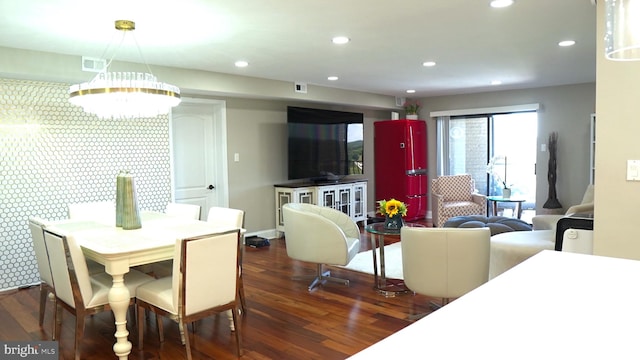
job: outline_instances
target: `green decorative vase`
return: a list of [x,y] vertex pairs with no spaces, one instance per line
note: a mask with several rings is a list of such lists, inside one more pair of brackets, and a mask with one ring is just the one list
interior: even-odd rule
[[393,216],[389,216],[387,214],[385,217],[384,228],[388,230],[400,230],[400,229],[403,225],[402,215],[401,214],[397,214]]
[[134,177],[127,172],[121,172],[117,178],[116,209],[116,226],[121,227],[125,230],[141,229],[141,221],[137,201],[136,193],[133,178]]

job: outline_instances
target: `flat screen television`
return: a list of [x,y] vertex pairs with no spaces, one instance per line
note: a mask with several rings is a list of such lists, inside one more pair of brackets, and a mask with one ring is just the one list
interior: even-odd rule
[[363,114],[359,113],[296,107],[289,106],[287,110],[288,142],[288,179],[293,180],[307,180],[315,182],[335,182],[348,175],[363,174]]

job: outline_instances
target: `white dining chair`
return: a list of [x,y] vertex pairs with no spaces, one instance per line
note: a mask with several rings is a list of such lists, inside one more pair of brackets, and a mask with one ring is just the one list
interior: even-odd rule
[[[165,214],[174,217],[183,219],[198,220],[200,219],[201,208],[199,205],[180,203],[174,203],[172,202],[167,204],[165,210]],[[154,277],[159,278],[171,275],[173,264],[173,260],[166,260],[164,261],[140,266],[140,270],[152,273]]]
[[40,298],[39,321],[39,326],[42,327],[44,322],[44,317],[47,298],[50,297],[53,302],[54,306],[52,326],[52,340],[56,340],[55,332],[56,316],[56,304],[54,284],[44,238],[44,229],[46,221],[40,218],[34,217],[29,217],[29,225],[40,278]]
[[[244,221],[245,213],[243,210],[224,207],[210,207],[207,216],[207,222],[224,227],[228,227],[242,229],[244,228]],[[244,251],[244,247],[241,247],[240,251],[239,272],[240,270],[239,284],[238,288],[240,301],[240,309],[243,314],[246,310],[246,303],[243,283],[242,270],[242,263]],[[241,244],[244,244],[244,233],[241,233]]]
[[[39,326],[43,327],[47,298],[51,298],[54,305],[52,332],[52,340],[56,340],[55,328],[57,313],[55,310],[56,304],[56,300],[54,284],[51,269],[50,262],[44,238],[44,230],[47,226],[49,222],[44,219],[36,217],[29,217],[29,225],[36,259],[41,280],[40,287],[40,298],[39,321]],[[87,268],[89,273],[93,275],[105,273],[105,269],[103,265],[91,260],[86,259]]]
[[[44,229],[44,238],[51,269],[55,292],[58,315],[56,320],[55,337],[60,338],[62,312],[58,309],[64,308],[76,317],[74,351],[76,360],[80,360],[80,346],[84,331],[86,316],[104,311],[110,310],[108,294],[113,282],[112,277],[106,273],[90,275],[87,266],[83,252],[74,237],[54,233],[48,229]],[[132,269],[124,277],[124,284],[129,291],[133,302],[137,287],[154,279],[152,277]]]
[[171,216],[189,219],[200,220],[201,207],[199,205],[182,203],[176,203],[172,202],[167,204],[165,211],[166,214]]
[[74,203],[68,205],[68,219],[93,221],[106,224],[115,224],[116,218],[116,206],[114,201],[98,201],[94,202]]
[[178,322],[182,341],[186,348],[187,359],[191,360],[192,356],[187,324],[223,311],[231,311],[235,330],[237,355],[242,356],[241,333],[237,319],[237,311],[239,304],[238,288],[239,276],[240,230],[235,230],[222,233],[206,235],[176,241],[174,253],[174,266],[172,276],[158,279],[140,286],[136,291],[136,302],[138,309],[138,342],[139,350],[143,350],[144,324],[144,310],[153,311],[157,315],[157,323],[160,342],[164,341],[162,320],[159,316],[164,316]]

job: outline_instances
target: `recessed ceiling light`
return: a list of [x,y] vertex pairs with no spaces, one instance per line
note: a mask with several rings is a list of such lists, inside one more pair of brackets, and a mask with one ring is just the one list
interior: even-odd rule
[[432,61],[424,61],[422,65],[426,67],[432,67],[436,65],[436,62]]
[[331,39],[334,44],[345,44],[349,42],[350,40],[348,37],[344,36],[337,36]]
[[575,45],[575,41],[571,40],[570,40],[559,41],[558,45],[562,47],[566,47]]
[[339,79],[338,76],[329,76],[327,79],[330,81],[335,81]]
[[235,66],[240,68],[245,67],[246,67],[250,64],[248,62],[243,60],[240,60],[235,62]]
[[491,80],[491,85],[501,85],[502,83],[502,81],[498,80],[493,80],[492,82]]
[[490,2],[490,6],[494,8],[502,8],[510,6],[514,3],[514,0],[494,0]]
[[416,92],[416,90],[412,89],[408,89],[410,90],[406,90],[406,93],[410,93],[411,94]]

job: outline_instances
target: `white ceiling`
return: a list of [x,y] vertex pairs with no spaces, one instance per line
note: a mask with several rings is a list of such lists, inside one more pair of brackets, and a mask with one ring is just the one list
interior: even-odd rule
[[[135,36],[144,58],[137,51],[131,37],[115,55],[115,59],[159,65],[242,75],[398,96],[418,97],[595,82],[596,52],[596,7],[588,0],[517,0],[510,8],[496,9],[489,7],[489,0],[325,0],[321,1],[299,0],[114,0],[110,1],[86,0],[0,0],[0,46],[93,57],[113,57],[107,49],[119,41],[119,33],[114,28],[114,19],[128,19],[136,21]],[[330,43],[334,35],[347,35],[351,40],[350,44],[339,46]],[[576,46],[560,48],[558,42],[566,39],[576,40]],[[233,63],[240,59],[250,62],[247,68],[236,68]],[[428,60],[437,61],[436,67],[423,67],[422,63]],[[497,86],[489,85],[492,80],[501,80],[504,84]],[[327,81],[329,75],[338,75],[339,81]],[[416,89],[416,95],[406,95],[406,89]]]

